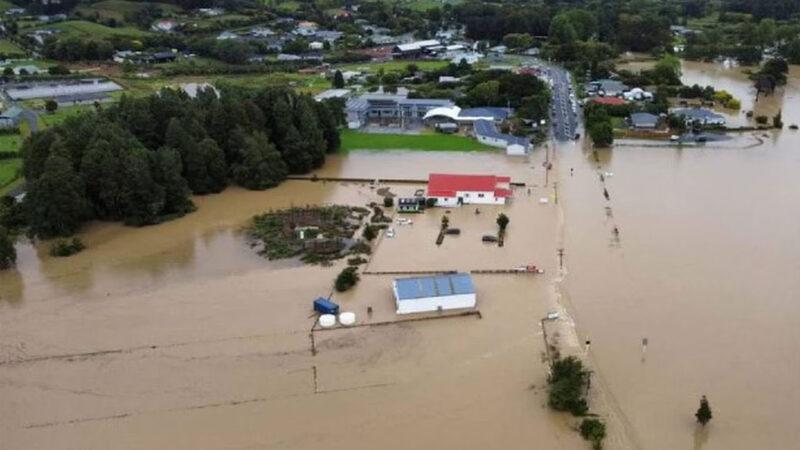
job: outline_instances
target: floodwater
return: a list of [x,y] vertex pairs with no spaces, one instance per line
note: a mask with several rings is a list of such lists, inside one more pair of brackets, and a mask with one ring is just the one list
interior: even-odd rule
[[[554,194],[542,167],[544,152],[522,159],[496,154],[358,152],[331,158],[319,176],[425,179],[429,171],[507,174],[531,187],[516,189],[513,205],[453,210],[449,217],[464,233],[435,246],[443,209],[413,216],[414,225],[396,226],[397,236],[377,242],[369,270],[507,269],[533,263],[545,268],[545,275],[475,275],[481,315],[396,324],[389,276],[364,275],[355,290],[333,296],[343,309],[357,312],[360,323],[374,325],[310,333],[315,319],[310,307],[312,299],[329,294],[341,262],[332,267],[302,266],[292,261],[268,262],[255,255],[240,230],[251,216],[270,208],[337,203],[360,205],[381,200],[374,189],[363,183],[290,181],[265,193],[231,189],[222,194],[197,199],[198,211],[182,219],[152,227],[133,229],[114,224],[94,224],[81,236],[89,248],[72,258],[57,260],[46,255],[46,245],[19,244],[19,268],[0,275],[0,430],[3,449],[183,449],[441,448],[445,449],[528,448],[531,442],[566,450],[585,448],[571,419],[551,414],[546,407],[544,345],[539,319],[557,307],[554,286],[558,273],[556,250],[560,217],[557,205],[538,201]],[[496,230],[495,217],[501,210],[511,217],[505,248],[484,245],[479,236]],[[411,195],[420,184],[387,185],[397,195]],[[568,330],[560,341],[570,344]]]
[[[786,129],[779,132],[758,133],[763,145],[747,146],[735,142],[698,148],[619,145],[594,157],[584,145],[565,146],[559,154],[565,219],[565,243],[568,271],[562,292],[576,320],[581,338],[591,340],[589,352],[598,379],[607,389],[634,448],[659,449],[691,448],[706,449],[800,448],[800,432],[795,415],[800,396],[800,306],[798,302],[800,258],[800,133]],[[771,114],[782,108],[786,125],[800,121],[800,70],[794,68],[788,86],[772,97],[756,101],[748,79],[741,71],[710,64],[684,63],[684,83],[710,84],[727,90],[743,100],[743,107]],[[714,416],[706,431],[696,429],[693,416],[702,394],[708,395]],[[601,182],[599,173],[614,173]],[[603,195],[604,187],[610,193],[608,202]],[[615,226],[620,232],[618,240],[612,232]],[[648,345],[643,353],[642,342],[646,337]],[[570,178],[569,167],[576,169]]]
[[[793,299],[799,291],[800,132],[748,133],[725,143],[680,148],[627,142],[593,156],[585,141],[558,145],[555,170],[545,177],[542,150],[525,159],[488,153],[356,152],[331,158],[318,176],[425,179],[429,171],[505,174],[532,187],[515,189],[512,205],[451,210],[449,222],[463,233],[434,245],[442,209],[413,217],[413,226],[395,226],[397,237],[378,240],[368,271],[504,269],[533,263],[545,269],[545,275],[475,275],[480,316],[375,325],[395,321],[389,276],[365,275],[353,291],[333,296],[345,310],[355,311],[364,327],[312,332],[311,299],[328,294],[341,262],[329,268],[263,260],[249,247],[240,229],[251,216],[271,208],[336,203],[359,205],[380,200],[373,188],[361,183],[290,181],[265,193],[231,189],[222,194],[197,199],[198,211],[179,220],[138,230],[114,224],[93,224],[81,235],[88,249],[70,259],[49,258],[45,245],[18,244],[19,267],[0,276],[0,449],[187,449],[432,448],[453,449],[518,448],[585,449],[570,420],[546,409],[544,347],[539,318],[556,309],[562,317],[549,332],[565,353],[584,354],[593,370],[592,409],[607,418],[610,433],[607,449],[711,449],[800,448],[794,412],[800,399],[800,304]],[[786,125],[800,121],[800,71],[794,71],[788,88],[757,102],[745,74],[710,64],[684,63],[685,82],[721,86],[742,100],[743,107],[770,115],[782,108]],[[505,248],[483,245],[478,237],[495,229],[494,218],[501,210],[511,217]],[[715,417],[705,431],[696,429],[693,414],[703,393],[709,397]],[[398,195],[409,195],[420,185],[387,185]],[[564,270],[559,270],[558,248],[564,248]]]

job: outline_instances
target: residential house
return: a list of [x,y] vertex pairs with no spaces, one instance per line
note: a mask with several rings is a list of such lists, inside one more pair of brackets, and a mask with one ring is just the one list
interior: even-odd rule
[[454,207],[466,204],[489,204],[502,205],[513,195],[510,186],[510,177],[490,175],[434,174],[429,175],[427,191],[427,198],[436,198],[436,205],[443,207]]
[[644,112],[638,112],[630,115],[629,121],[632,128],[640,130],[653,130],[657,128],[659,120],[659,116],[652,114]]
[[0,128],[5,129],[13,128],[17,128],[22,117],[21,116],[23,109],[17,106],[13,106],[0,113]]

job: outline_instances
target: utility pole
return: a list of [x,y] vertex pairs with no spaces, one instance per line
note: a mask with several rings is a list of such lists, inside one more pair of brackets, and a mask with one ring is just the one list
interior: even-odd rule
[[559,261],[559,265],[560,269],[563,269],[563,262],[564,252],[564,248],[559,248],[558,251]]

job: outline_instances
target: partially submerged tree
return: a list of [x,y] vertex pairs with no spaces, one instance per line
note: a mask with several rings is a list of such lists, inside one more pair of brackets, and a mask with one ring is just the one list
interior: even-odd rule
[[504,232],[506,228],[510,221],[510,220],[507,215],[503,214],[505,213],[500,213],[497,218],[496,222],[501,232]]
[[580,432],[582,437],[586,440],[592,443],[593,450],[598,450],[602,449],[603,440],[606,436],[606,426],[601,420],[593,418],[588,419],[584,419],[580,426]]
[[16,261],[16,252],[12,240],[4,228],[0,228],[0,270],[4,270],[13,266]]
[[699,423],[704,427],[712,418],[712,412],[708,401],[705,395],[703,395],[700,401],[700,405],[695,415]]
[[335,289],[339,292],[343,292],[351,288],[357,284],[360,279],[356,267],[347,267],[340,272],[335,281]]

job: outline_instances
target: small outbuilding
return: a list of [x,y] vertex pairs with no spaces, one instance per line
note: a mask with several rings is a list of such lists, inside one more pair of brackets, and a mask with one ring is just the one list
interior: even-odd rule
[[647,130],[652,130],[656,128],[659,120],[659,116],[644,112],[638,112],[630,115],[630,121],[631,125],[634,129]]
[[467,273],[456,273],[443,275],[397,279],[393,280],[393,289],[396,302],[396,314],[403,314],[427,312],[445,310],[475,308],[476,304],[476,293],[471,276]]

